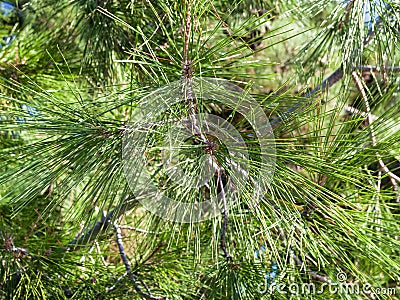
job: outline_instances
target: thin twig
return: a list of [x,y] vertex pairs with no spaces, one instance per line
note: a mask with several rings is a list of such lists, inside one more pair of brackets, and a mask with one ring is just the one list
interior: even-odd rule
[[[374,129],[373,122],[374,121],[372,116],[370,107],[367,95],[365,91],[364,85],[358,74],[354,71],[353,70],[352,75],[357,85],[358,89],[360,92],[365,104],[368,123],[370,131],[372,145],[374,148],[377,144],[377,141]],[[397,183],[400,183],[400,177],[390,171],[389,169],[384,163],[379,153],[377,152],[376,151],[376,156],[381,170],[385,172],[389,177],[392,183],[393,187],[394,190],[397,191]]]
[[[347,106],[343,109],[349,114],[354,115],[359,115],[363,117],[363,118],[367,118],[368,116],[369,115],[365,112],[359,110],[351,106]],[[378,118],[378,117],[372,114],[370,115],[373,121],[377,120]]]
[[[324,81],[311,91],[305,95],[305,98],[309,98],[313,95],[320,91],[324,93],[331,87],[344,77],[343,63],[342,65],[337,69],[330,75]],[[289,115],[296,111],[299,112],[303,111],[305,108],[310,106],[317,102],[313,101],[315,100],[311,100],[304,104],[302,103],[297,103],[292,107],[289,108],[284,112],[270,121],[270,126],[275,125],[279,123],[288,119],[288,115]],[[363,42],[363,47],[367,46],[371,41],[374,34],[374,30],[370,29],[367,34]],[[353,66],[354,69],[360,68],[360,66]],[[359,49],[355,49],[355,53],[357,53]],[[325,101],[321,101],[320,103],[325,103]]]
[[131,272],[131,268],[130,263],[125,252],[123,244],[122,235],[120,227],[118,225],[114,224],[114,226],[116,233],[116,240],[121,258],[125,266],[126,272],[129,277],[130,277],[132,281],[136,283],[137,277],[136,275]]
[[96,248],[96,250],[99,255],[102,262],[105,267],[108,267],[108,265],[104,258],[104,257],[101,252],[100,246],[97,240],[96,242],[95,240],[94,244]]
[[184,47],[183,64],[187,63],[189,60],[188,61],[189,46],[189,42],[191,26],[192,22],[191,17],[191,1],[189,0],[187,0],[186,5],[187,3],[186,20],[185,30],[184,39]]
[[[116,232],[116,240],[118,247],[120,256],[125,266],[126,272],[125,274],[127,275],[135,286],[135,290],[143,297],[146,299],[155,300],[159,300],[160,298],[152,296],[150,291],[148,287],[143,281],[138,279],[138,276],[134,273],[132,271],[130,263],[125,251],[123,244],[121,228],[117,224],[113,224]],[[138,281],[143,285],[146,290],[146,292],[144,292],[140,286],[139,287]]]
[[[313,95],[320,91],[324,93],[331,87],[344,77],[343,67],[340,67],[330,75],[321,83],[315,88],[304,96],[305,98],[309,98]],[[313,100],[305,103],[305,104],[301,103],[297,103],[293,106],[289,108],[284,112],[270,121],[270,125],[274,125],[288,119],[288,115],[289,115],[296,111],[299,112],[303,111],[307,107],[312,106],[315,102]],[[363,65],[354,68],[360,70],[367,70],[373,72],[378,72],[382,70],[389,71],[400,72],[400,67],[382,67],[367,65]],[[321,103],[325,103],[325,101],[321,101]]]
[[161,234],[162,232],[149,231],[144,229],[134,227],[126,225],[120,225],[120,228],[125,229],[131,230],[143,233],[156,234]]
[[[336,70],[329,76],[324,81],[311,91],[305,95],[305,98],[309,98],[313,95],[320,91],[325,92],[342,78],[344,74],[342,66]],[[297,103],[293,106],[289,108],[278,116],[271,120],[270,123],[271,126],[279,123],[286,120],[294,112],[300,112],[307,108],[315,103],[314,99],[305,103]]]
[[[191,8],[191,1],[187,0],[187,4],[186,25],[185,30],[183,64],[182,73],[183,89],[188,109],[190,124],[187,121],[186,126],[191,126],[192,133],[199,137],[204,144],[210,146],[212,142],[203,133],[196,117],[196,97],[192,88],[192,63],[189,59],[189,44],[190,30],[192,25]],[[221,235],[221,247],[227,260],[231,261],[232,259],[226,247],[226,236],[228,224],[228,213],[223,183],[221,177],[224,170],[218,163],[215,157],[213,155],[212,159],[214,163],[217,176],[217,184],[221,189],[221,193],[223,200],[223,214],[224,216],[223,227]]]
[[304,96],[307,98],[308,98],[312,96],[314,94],[320,91],[322,91],[322,93],[326,92],[326,91],[340,80],[342,79],[344,74],[342,65],[329,76],[324,81],[311,91]]
[[84,246],[93,241],[101,234],[107,231],[109,227],[111,221],[119,218],[126,212],[133,209],[139,202],[133,197],[129,197],[123,201],[123,203],[102,217],[100,221],[97,222],[91,226],[81,234],[77,237],[73,239],[70,243],[68,243],[66,247],[62,247],[67,251],[74,251],[79,249]]
[[226,200],[223,182],[222,179],[222,174],[221,170],[217,170],[217,188],[220,187],[220,192],[222,197],[223,209],[223,224],[221,236],[221,247],[224,253],[225,259],[232,262],[232,258],[229,253],[226,246],[226,237],[228,225],[228,213]]
[[127,276],[127,272],[124,273],[124,274],[117,278],[117,279],[114,284],[110,287],[106,289],[107,294],[108,293],[114,291],[118,286],[123,279]]
[[185,96],[186,101],[188,108],[188,112],[191,123],[191,127],[192,133],[200,137],[203,143],[208,144],[208,140],[201,130],[195,115],[196,113],[196,97],[193,91],[192,86],[192,75],[193,71],[192,62],[189,58],[189,48],[190,32],[192,24],[191,9],[191,1],[189,0],[187,2],[187,6],[186,21],[184,37],[184,52],[182,64],[182,89]]
[[400,67],[396,66],[392,67],[388,66],[379,66],[367,65],[363,65],[361,66],[360,66],[356,69],[363,71],[374,71],[372,72],[389,71],[398,72],[400,71]]

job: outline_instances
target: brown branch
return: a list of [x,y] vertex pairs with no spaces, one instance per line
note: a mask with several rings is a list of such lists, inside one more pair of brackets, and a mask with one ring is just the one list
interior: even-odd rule
[[126,225],[120,225],[119,227],[123,229],[126,229],[136,231],[141,233],[152,234],[161,234],[162,232],[149,231],[144,229],[134,227]]
[[[197,136],[207,147],[211,147],[212,143],[202,131],[200,126],[196,117],[196,112],[197,108],[196,103],[196,97],[192,89],[193,71],[192,62],[189,58],[189,49],[190,31],[192,26],[191,5],[191,0],[186,1],[187,6],[184,37],[184,49],[182,65],[182,91],[185,96],[189,116],[188,120],[183,120],[183,123],[191,130],[192,134]],[[217,188],[220,187],[223,199],[223,212],[224,216],[223,227],[221,235],[221,247],[227,260],[232,260],[230,255],[227,250],[226,245],[226,236],[228,224],[228,214],[223,184],[221,176],[224,170],[218,163],[215,157],[212,155],[213,164],[215,166],[215,171],[217,175]]]
[[190,32],[192,23],[191,16],[191,0],[187,0],[186,5],[187,3],[186,20],[185,30],[184,37],[184,47],[183,64],[187,63],[188,62],[189,44]]
[[396,66],[392,67],[386,66],[379,67],[381,66],[366,65],[362,65],[364,66],[360,66],[356,69],[363,71],[371,71],[375,72],[386,71],[398,72],[400,71],[400,67]]
[[[124,200],[122,204],[118,206],[102,217],[101,220],[95,223],[86,230],[86,231],[75,238],[65,247],[58,248],[63,252],[68,252],[77,250],[85,246],[99,237],[99,235],[106,232],[112,222],[120,218],[123,214],[132,209],[137,205],[138,201],[133,197],[129,197]],[[115,290],[121,281],[126,275],[134,283],[135,289],[144,299],[155,300],[167,299],[152,296],[148,286],[143,281],[139,279],[138,275],[132,272],[131,266],[124,249],[122,238],[121,227],[114,223],[114,226],[116,234],[116,240],[121,258],[124,264],[126,271],[126,273],[117,279],[115,283],[109,288],[105,290],[108,292]],[[18,257],[25,256],[32,257],[30,258],[43,260],[44,258],[31,254],[27,249],[14,246],[13,241],[11,237],[7,238],[0,232],[1,236],[4,240],[4,249],[9,252],[12,253]],[[47,256],[52,255],[53,251],[49,250],[45,252]],[[141,287],[142,286],[147,291],[144,291]],[[63,286],[63,290],[66,291],[66,290]],[[71,292],[68,288],[68,292],[71,293]]]
[[[116,234],[116,240],[121,258],[125,266],[126,272],[125,274],[130,278],[131,282],[135,285],[135,289],[143,298],[151,300],[158,300],[162,298],[160,298],[152,296],[150,291],[148,287],[143,281],[138,279],[138,275],[132,272],[131,266],[128,258],[125,251],[123,244],[121,229],[117,224],[114,224],[114,226]],[[145,293],[139,285],[138,282],[140,282],[143,286],[145,288],[146,292]],[[121,276],[117,281],[116,283],[122,279]],[[115,287],[114,289],[115,283],[113,286],[111,290],[115,289]]]
[[124,200],[122,204],[118,206],[107,214],[102,217],[100,221],[96,222],[81,234],[68,243],[66,247],[62,247],[64,251],[73,251],[77,250],[91,242],[95,240],[100,234],[105,233],[108,229],[111,223],[111,221],[115,220],[119,218],[126,212],[133,209],[139,202],[133,197],[129,197]]
[[222,196],[223,210],[223,225],[221,235],[221,247],[224,253],[224,255],[227,261],[232,261],[232,258],[227,249],[226,244],[226,237],[228,226],[228,213],[226,200],[223,182],[222,179],[221,169],[217,169],[217,190],[219,185],[219,187],[221,192],[220,192]]
[[[324,81],[311,91],[305,95],[305,98],[309,98],[313,95],[320,91],[324,93],[331,87],[341,79],[342,79],[344,74],[343,71],[343,67],[341,66],[336,70],[329,76]],[[283,121],[288,120],[292,113],[296,111],[297,113],[302,111],[306,108],[314,104],[316,100],[312,100],[305,103],[297,103],[270,121],[270,126],[275,125]]]
[[[305,98],[309,98],[313,95],[320,91],[324,94],[331,87],[344,77],[343,64],[330,75],[324,81],[311,91],[305,95]],[[310,106],[317,102],[312,100],[304,104],[302,103],[298,103],[293,106],[289,108],[284,112],[270,121],[270,126],[275,125],[283,121],[288,118],[288,115],[290,115],[294,112],[302,112],[305,108]],[[363,42],[363,47],[367,46],[371,41],[374,34],[374,30],[369,30],[369,31]],[[364,67],[368,67],[370,71],[372,66],[354,66],[353,69],[363,69]],[[392,70],[398,71],[395,66]],[[355,49],[355,53],[357,53],[359,49]],[[325,103],[325,101],[321,101],[320,103]],[[377,69],[378,71],[378,67],[374,67]]]
[[196,102],[197,102],[196,97],[193,91],[192,86],[193,70],[192,63],[189,59],[189,44],[190,32],[192,24],[191,9],[191,1],[189,0],[187,2],[186,23],[184,37],[184,51],[182,65],[182,91],[185,97],[186,103],[188,107],[188,112],[191,123],[191,130],[193,134],[199,136],[203,142],[207,144],[208,140],[205,135],[201,132],[200,127],[197,120],[195,116],[197,107]]
[[[342,65],[330,75],[320,84],[315,88],[304,96],[305,98],[309,98],[315,94],[319,92],[324,93],[328,91],[328,89],[334,85],[343,78],[344,74]],[[289,115],[296,111],[297,113],[302,111],[306,108],[314,104],[316,102],[313,100],[305,103],[305,104],[301,103],[297,103],[293,106],[289,108],[281,114],[270,121],[270,125],[274,125],[279,123],[289,118]],[[373,72],[380,72],[381,70],[397,72],[400,72],[400,67],[382,67],[367,65],[362,65],[364,66],[359,66],[353,69],[363,70],[367,70]],[[321,101],[321,103],[325,103],[325,101]]]
[[110,287],[106,289],[106,292],[109,293],[117,289],[118,286],[121,282],[126,277],[127,273],[126,272],[118,278],[117,279],[114,284]]

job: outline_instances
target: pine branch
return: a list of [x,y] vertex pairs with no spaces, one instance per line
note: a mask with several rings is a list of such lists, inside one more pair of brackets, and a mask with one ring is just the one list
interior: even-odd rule
[[[343,64],[337,69],[315,88],[311,91],[305,95],[305,98],[309,98],[318,92],[325,93],[331,87],[343,78],[344,74],[344,66]],[[297,112],[301,112],[306,108],[313,105],[316,101],[312,100],[304,104],[302,103],[298,103],[293,106],[289,108],[284,112],[270,121],[271,126],[275,125],[289,118],[289,115],[296,111]],[[367,46],[371,42],[373,35],[374,37],[374,32],[372,28],[370,28],[366,37],[363,42],[363,47]],[[360,66],[356,66],[352,68],[355,69],[360,68]],[[355,49],[354,53],[358,53],[358,49]],[[321,101],[321,103],[325,103],[325,101]],[[362,69],[365,66],[361,66]]]
[[147,258],[142,261],[143,266],[145,264],[153,258],[154,256],[161,248],[165,243],[162,240],[157,246],[150,254]]
[[[315,88],[307,94],[306,93],[305,98],[309,98],[319,91],[325,92],[337,82],[342,79],[343,75],[343,69],[344,68],[340,67],[331,74],[331,75]],[[278,116],[271,120],[269,124],[272,126],[277,124],[288,119],[293,112],[300,112],[306,108],[314,104],[316,101],[312,100],[305,103],[305,104],[301,103],[297,103],[293,106],[289,108]]]
[[[349,114],[354,115],[359,115],[363,117],[363,118],[367,118],[368,116],[368,114],[367,113],[357,109],[351,106],[347,106],[343,109]],[[374,115],[370,114],[370,116],[372,119],[374,121],[378,119],[378,117]]]
[[184,43],[184,50],[183,61],[183,65],[187,64],[189,61],[188,57],[189,53],[189,46],[190,32],[192,23],[191,12],[191,0],[187,0],[186,5],[187,9],[186,14],[186,22],[185,26]]
[[[332,281],[327,276],[321,275],[312,270],[307,267],[306,266],[302,260],[295,254],[291,247],[288,249],[293,252],[292,257],[293,259],[300,268],[306,267],[305,268],[309,273],[311,277],[321,282],[331,283]],[[287,247],[287,243],[286,236],[282,228],[278,227],[279,231],[279,238],[281,241],[283,246],[286,247]]]
[[[129,197],[119,206],[111,211],[87,230],[69,243],[66,247],[61,248],[62,251],[67,251],[69,252],[78,250],[98,238],[99,235],[105,233],[108,229],[112,221],[120,218],[123,214],[132,209],[137,205],[138,201],[134,197]],[[124,264],[126,270],[125,274],[118,278],[116,282],[109,288],[105,291],[110,292],[116,289],[118,285],[125,276],[128,276],[135,286],[135,290],[145,299],[154,300],[159,300],[163,299],[167,300],[167,298],[157,297],[152,296],[149,288],[136,274],[132,272],[129,260],[125,252],[122,239],[121,226],[114,224],[116,235],[116,240],[121,258]],[[5,250],[12,253],[18,257],[27,256],[37,259],[45,259],[32,254],[26,248],[15,247],[11,237],[7,239],[2,235],[2,236],[5,241],[4,246]],[[62,287],[65,293],[72,294],[71,290],[66,287]],[[53,255],[51,251],[47,251],[47,256]],[[143,291],[138,282],[145,288],[146,292]],[[50,281],[51,279],[48,275],[44,274]]]
[[[366,112],[370,133],[373,148],[377,146],[377,140],[376,135],[374,129],[374,125],[372,124],[374,120],[371,111],[367,95],[365,91],[365,87],[358,74],[354,71],[352,75],[355,81],[360,92],[366,108]],[[400,181],[400,177],[390,171],[388,167],[384,163],[379,153],[377,151],[376,156],[381,170],[385,172],[389,177],[392,183],[393,188],[396,192],[398,190],[397,185]]]
[[183,92],[185,96],[189,117],[191,121],[191,127],[192,133],[200,137],[203,143],[207,144],[208,140],[204,134],[202,133],[196,117],[196,97],[193,91],[192,86],[193,69],[192,65],[192,61],[188,59],[189,52],[189,48],[190,32],[192,24],[191,9],[191,2],[192,1],[188,0],[186,4],[187,4],[186,20],[185,28],[184,41],[184,52],[182,65],[182,86]]
[[128,197],[130,198],[125,199],[122,204],[111,211],[106,215],[103,216],[100,221],[97,222],[90,227],[83,233],[74,239],[64,247],[65,251],[75,251],[95,240],[100,234],[105,233],[108,229],[111,223],[111,221],[119,219],[122,215],[128,211],[133,209],[139,202],[133,197]]
[[121,282],[121,281],[125,279],[127,275],[127,272],[124,273],[124,274],[117,278],[117,279],[112,286],[106,289],[106,292],[109,293],[117,289]]
[[27,248],[15,247],[15,246],[13,242],[13,238],[11,236],[7,237],[4,236],[1,230],[0,231],[1,236],[4,241],[4,242],[3,246],[5,250],[17,256],[23,256],[30,255],[30,253]]
[[228,226],[228,213],[226,199],[223,182],[222,179],[222,170],[218,168],[217,173],[217,188],[219,185],[219,189],[221,194],[223,206],[223,226],[221,232],[221,247],[224,253],[225,259],[228,261],[232,261],[232,258],[227,249],[226,244],[226,237]]
[[[311,91],[304,96],[306,98],[310,98],[315,94],[319,92],[323,93],[327,92],[329,88],[330,88],[342,79],[344,75],[343,71],[343,67],[341,67],[336,70],[330,75],[320,84]],[[302,111],[307,107],[311,106],[315,103],[314,99],[305,103],[298,103],[288,109],[270,121],[270,125],[275,125],[279,123],[288,119],[292,113],[296,111],[297,113]],[[382,70],[389,71],[398,72],[400,71],[400,67],[386,67],[370,66],[367,65],[363,66],[359,66],[354,69],[365,70],[378,72]],[[325,103],[324,99],[321,103]]]
[[366,65],[362,65],[364,66],[360,66],[356,69],[363,71],[371,71],[376,72],[387,71],[398,72],[400,71],[400,67],[396,66],[392,67],[388,66],[380,66]]
[[[135,286],[135,289],[143,298],[151,300],[157,300],[166,299],[152,296],[149,288],[143,281],[138,279],[138,275],[132,272],[131,266],[124,249],[121,230],[120,226],[114,223],[114,227],[116,232],[116,240],[121,258],[125,266],[126,272],[124,275],[126,274],[130,279]],[[140,286],[139,287],[138,280],[142,284],[146,291],[145,293]],[[116,283],[119,283],[117,282],[121,279],[118,279]]]
[[[191,1],[187,0],[187,4],[186,23],[184,41],[184,49],[183,62],[182,75],[183,87],[188,107],[189,118],[191,122],[191,131],[200,138],[203,143],[206,144],[208,149],[211,149],[213,144],[201,130],[195,115],[196,111],[196,97],[192,89],[192,62],[188,59],[189,47],[189,41],[192,18],[191,13]],[[231,261],[232,259],[226,247],[226,237],[228,225],[228,213],[224,188],[221,176],[224,170],[218,163],[216,157],[212,155],[211,160],[215,170],[217,185],[217,189],[220,188],[223,204],[223,226],[221,234],[221,248],[227,261]]]
[[143,233],[156,234],[160,234],[163,232],[150,231],[143,229],[130,226],[124,225],[120,225],[119,227],[123,229],[126,229],[135,231]]

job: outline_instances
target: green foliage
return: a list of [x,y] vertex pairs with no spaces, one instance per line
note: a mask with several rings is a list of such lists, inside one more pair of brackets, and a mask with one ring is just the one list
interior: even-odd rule
[[[230,299],[365,298],[369,295],[342,292],[302,294],[259,291],[269,285],[264,276],[274,262],[279,266],[274,283],[288,285],[315,284],[317,291],[329,282],[340,283],[337,274],[345,272],[348,283],[370,284],[374,287],[399,289],[400,271],[400,199],[398,190],[400,169],[400,118],[397,100],[399,96],[399,5],[390,0],[384,10],[375,1],[247,1],[109,1],[33,1],[17,2],[24,19],[7,20],[6,36],[17,35],[9,45],[0,48],[0,299]],[[255,203],[252,183],[267,165],[260,159],[260,144],[250,123],[235,109],[213,99],[197,99],[196,112],[213,114],[225,119],[239,131],[249,151],[250,179],[240,187],[241,193],[237,203],[213,219],[191,224],[175,223],[161,218],[144,209],[128,185],[124,170],[122,149],[125,134],[138,109],[158,88],[181,79],[185,77],[227,79],[251,94],[273,124],[276,166],[272,181]],[[206,188],[192,189],[187,178],[173,183],[163,167],[163,138],[177,121],[190,117],[188,105],[183,102],[171,106],[150,125],[147,119],[139,120],[146,130],[145,149],[152,180],[169,195],[184,202],[197,203],[214,195],[221,187],[217,179]],[[188,157],[185,170],[192,176],[198,175],[200,168],[194,163],[199,153],[211,150],[196,135],[179,146],[179,158]],[[225,186],[231,170],[228,146],[220,145],[214,149],[216,161],[226,170]],[[378,12],[373,22],[366,24],[363,7],[371,2]],[[323,79],[336,70],[340,78],[322,85]],[[256,257],[254,252],[265,246],[265,256]],[[167,103],[175,94],[171,92],[164,95]]]

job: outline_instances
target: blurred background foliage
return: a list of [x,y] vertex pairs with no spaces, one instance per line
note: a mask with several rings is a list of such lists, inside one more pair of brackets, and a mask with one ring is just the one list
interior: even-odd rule
[[[248,299],[389,298],[393,296],[377,294],[330,293],[327,288],[323,294],[263,293],[259,290],[274,283],[315,283],[317,289],[328,282],[338,283],[337,273],[345,272],[348,282],[387,288],[399,294],[400,268],[400,200],[398,187],[400,174],[399,53],[399,5],[396,1],[364,0],[269,1],[265,0],[217,1],[50,0],[0,1],[0,283],[0,299]],[[124,131],[132,114],[143,98],[160,86],[181,79],[186,45],[195,77],[225,78],[250,92],[264,110],[273,125],[276,147],[276,168],[273,182],[256,207],[250,207],[252,193],[245,194],[241,204],[229,213],[229,227],[225,231],[223,216],[197,224],[182,224],[166,221],[145,211],[134,198],[125,180],[121,156]],[[250,146],[249,131],[237,113],[222,105],[204,101],[197,109],[224,117],[240,128]],[[188,115],[183,104],[160,116],[160,120]],[[183,188],[174,192],[187,201],[199,201],[198,193],[188,194]],[[224,257],[221,240],[224,233],[231,259]],[[185,26],[189,13],[191,17],[190,36],[185,44]]]

